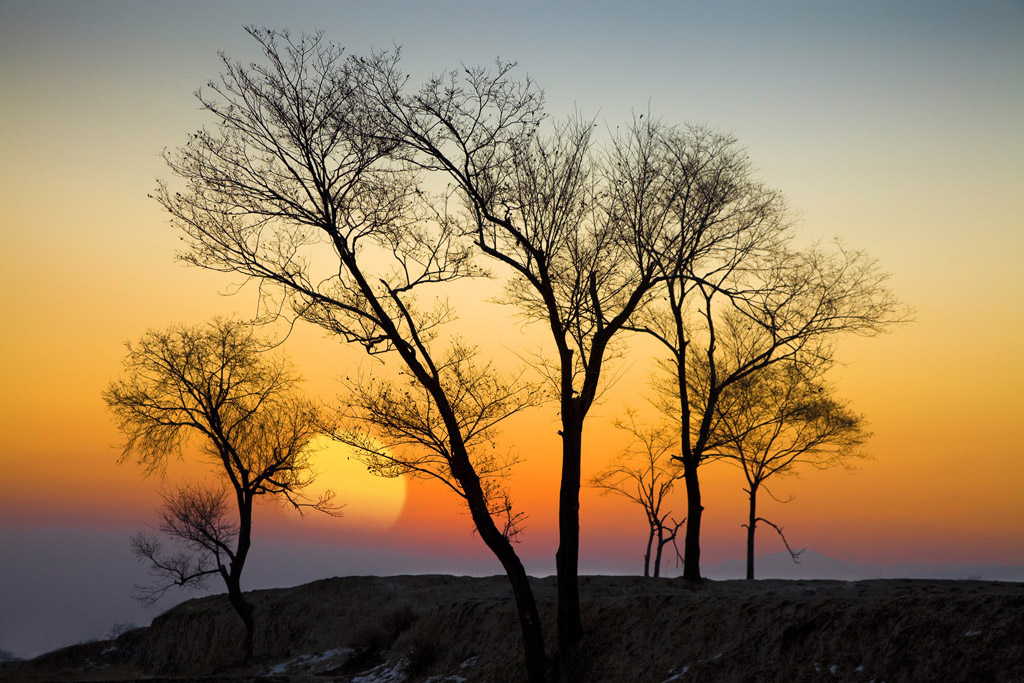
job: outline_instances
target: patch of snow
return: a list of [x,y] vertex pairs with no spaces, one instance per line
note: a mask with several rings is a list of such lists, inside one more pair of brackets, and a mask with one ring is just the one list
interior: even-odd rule
[[836,675],[836,674],[838,670],[838,666],[834,664],[829,666],[829,671],[832,675]]
[[688,672],[689,666],[685,664],[677,673],[673,673],[676,671],[675,668],[669,670],[669,673],[672,674],[669,678],[661,683],[672,683],[670,682],[681,680],[682,676]]
[[112,644],[102,651],[100,655],[106,655],[114,653],[118,651],[117,646]]
[[405,673],[408,663],[405,658],[401,658],[394,664],[389,666],[387,663],[382,664],[352,679],[352,683],[402,683],[405,679]]
[[460,668],[467,668],[474,665],[478,659],[478,656],[473,656],[468,658],[460,664]]
[[302,667],[307,669],[313,666],[336,659],[338,656],[348,654],[352,650],[349,648],[336,648],[317,654],[304,654],[287,661],[275,665],[268,671],[267,675],[280,675],[292,669]]
[[864,669],[863,665],[859,665],[855,668],[855,672],[862,672]]
[[336,658],[337,656],[351,652],[351,648],[333,648],[335,649],[328,650],[317,656],[313,656],[308,663],[314,664],[319,663]]
[[965,638],[966,637],[972,637],[980,635],[983,632],[979,630],[971,630],[973,631],[968,631],[964,633]]

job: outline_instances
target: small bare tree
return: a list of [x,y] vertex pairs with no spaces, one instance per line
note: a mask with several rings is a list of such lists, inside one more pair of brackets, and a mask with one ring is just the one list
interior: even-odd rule
[[219,574],[225,583],[231,604],[245,625],[244,653],[247,660],[253,655],[254,610],[241,590],[241,577],[251,545],[253,504],[262,496],[282,500],[299,510],[307,506],[336,515],[330,491],[312,501],[301,495],[314,478],[308,445],[318,432],[319,414],[316,406],[297,393],[298,377],[284,361],[267,358],[248,324],[217,319],[205,327],[174,327],[164,331],[151,331],[135,344],[128,344],[124,378],[112,383],[102,395],[127,439],[120,460],[134,459],[150,474],[164,472],[168,456],[181,455],[183,447],[193,444],[211,463],[220,481],[218,486],[187,485],[165,496],[158,531],[185,545],[183,550],[167,552],[158,535],[138,534],[132,540],[132,551],[150,564],[155,584],[137,589],[137,597],[144,602],[155,601],[173,586],[199,586],[210,576]]
[[[797,358],[765,367],[731,384],[716,403],[713,430],[719,438],[718,454],[742,467],[746,480],[749,506],[746,553],[746,579],[754,579],[756,527],[760,521],[776,529],[795,562],[802,551],[793,551],[779,525],[757,515],[758,492],[762,489],[775,499],[767,485],[770,478],[793,474],[801,464],[822,469],[838,465],[847,465],[850,460],[864,455],[860,448],[869,435],[865,432],[864,419],[834,397],[834,390],[820,379],[828,365],[817,360],[805,365]],[[723,340],[724,344],[737,343],[733,340]]]
[[669,453],[677,444],[676,430],[667,425],[645,427],[637,424],[632,412],[626,415],[628,422],[619,422],[615,425],[629,432],[634,439],[628,448],[615,459],[611,465],[592,478],[591,485],[603,489],[603,493],[611,493],[625,497],[643,507],[648,526],[648,536],[644,556],[644,577],[651,577],[653,548],[653,577],[659,577],[664,546],[675,543],[678,531],[685,520],[670,519],[671,511],[663,508],[665,499],[672,491],[676,482],[682,477],[682,467]]

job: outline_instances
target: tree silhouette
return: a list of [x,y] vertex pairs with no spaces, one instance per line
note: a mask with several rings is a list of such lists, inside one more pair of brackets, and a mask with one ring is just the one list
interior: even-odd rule
[[409,92],[396,53],[376,62],[364,86],[376,95],[386,113],[395,139],[408,151],[408,159],[422,168],[446,174],[459,190],[470,209],[477,248],[513,274],[507,298],[551,331],[557,358],[545,366],[559,402],[562,448],[559,500],[559,544],[555,559],[558,578],[558,635],[563,664],[569,666],[582,635],[578,587],[579,517],[583,428],[587,416],[599,392],[604,361],[613,350],[612,343],[660,277],[655,256],[670,227],[661,158],[656,145],[658,125],[641,117],[615,134],[609,146],[597,151],[592,143],[593,124],[576,118],[553,126],[549,134],[541,134],[543,95],[528,78],[517,80],[512,75],[513,64],[499,62],[493,71],[479,68],[454,70],[433,78],[416,92]]
[[[185,146],[165,156],[184,187],[159,186],[156,196],[185,236],[187,262],[257,280],[266,314],[289,312],[364,347],[369,354],[394,354],[418,389],[412,393],[430,467],[416,473],[445,480],[466,501],[480,537],[503,565],[512,585],[523,634],[528,676],[534,682],[545,678],[544,640],[532,592],[509,535],[513,532],[487,470],[495,465],[473,449],[464,405],[447,377],[458,347],[445,348],[437,339],[451,313],[435,286],[483,274],[471,258],[474,247],[510,277],[506,298],[550,330],[556,354],[543,364],[559,402],[562,448],[559,502],[558,635],[562,674],[572,678],[582,631],[578,588],[579,500],[584,422],[600,392],[604,365],[627,329],[648,331],[665,345],[673,373],[667,409],[677,419],[688,502],[684,576],[699,581],[700,497],[698,467],[713,451],[710,428],[718,400],[731,384],[776,361],[830,354],[832,336],[841,332],[874,333],[900,317],[874,261],[854,251],[794,250],[788,242],[788,223],[781,197],[751,179],[750,165],[731,139],[697,128],[670,127],[642,116],[612,133],[605,147],[593,142],[593,124],[576,118],[541,131],[543,95],[528,78],[515,79],[511,64],[445,71],[414,91],[399,64],[399,50],[349,58],[317,34],[293,40],[287,33],[248,29],[264,50],[265,62],[247,67],[224,58],[224,73],[197,96],[217,127],[193,134]],[[765,330],[769,341],[726,374],[720,373],[715,329],[730,311]],[[373,388],[355,394],[353,419],[377,417],[389,440],[409,416]],[[687,356],[698,346],[709,359],[710,378],[703,396],[690,395]],[[425,188],[440,173],[456,190],[434,197]],[[394,455],[366,441],[368,461]],[[407,452],[391,465],[416,462]],[[449,199],[458,196],[459,211],[449,211]],[[436,304],[421,307],[423,292]]]
[[684,521],[670,520],[671,511],[663,509],[665,499],[682,475],[681,465],[669,453],[678,443],[675,430],[666,425],[644,427],[637,424],[633,413],[628,413],[626,422],[620,422],[616,425],[632,434],[633,440],[629,447],[614,460],[612,464],[591,479],[591,485],[627,498],[643,508],[648,525],[648,536],[644,557],[644,577],[651,577],[653,548],[653,577],[659,577],[664,546],[676,541],[677,533]]
[[[795,560],[800,556],[790,548],[781,527],[757,514],[758,492],[763,490],[773,497],[767,485],[768,479],[793,473],[800,464],[822,469],[847,463],[850,459],[864,456],[860,448],[868,437],[863,418],[834,397],[834,389],[823,381],[823,376],[833,363],[817,357],[804,362],[799,356],[766,366],[729,385],[716,402],[711,430],[716,436],[716,454],[738,465],[743,471],[747,482],[748,508],[746,562],[746,579],[754,579],[755,534],[758,523],[762,522],[774,528]],[[725,349],[755,348],[758,344],[743,335],[762,334],[763,330],[748,326],[735,326],[721,336],[718,343]],[[709,379],[705,358],[695,357],[692,362],[691,382],[695,385],[705,384]],[[738,350],[724,355],[739,359],[745,352]]]
[[[796,357],[831,359],[836,337],[844,333],[872,335],[907,316],[885,284],[887,276],[867,254],[838,247],[830,251],[817,246],[797,251],[791,246],[788,213],[781,196],[755,180],[749,161],[734,139],[702,127],[668,128],[659,136],[674,191],[666,195],[671,200],[671,216],[678,231],[659,253],[660,293],[635,315],[630,328],[649,333],[669,352],[658,384],[661,409],[679,422],[680,458],[687,496],[686,534],[684,544],[684,579],[700,582],[700,530],[703,511],[698,470],[719,445],[711,428],[718,400],[730,385],[769,365]],[[751,325],[762,331],[755,346],[732,350],[743,355],[723,364],[723,351],[718,343],[722,325]],[[707,360],[707,381],[697,386],[690,380],[691,361],[695,356]]]
[[230,602],[245,625],[244,653],[247,661],[253,654],[254,609],[241,591],[241,577],[252,542],[252,506],[261,495],[284,500],[297,509],[307,506],[335,514],[331,492],[309,502],[301,493],[314,480],[308,448],[320,421],[316,407],[297,393],[298,378],[285,362],[268,358],[247,324],[217,319],[205,327],[173,327],[165,331],[151,331],[134,344],[128,344],[124,378],[112,383],[102,395],[127,439],[120,460],[134,459],[150,474],[163,472],[168,457],[181,454],[184,446],[195,445],[213,467],[219,480],[218,486],[187,485],[165,496],[158,530],[183,543],[186,549],[170,554],[156,535],[138,534],[131,540],[134,553],[149,562],[156,584],[136,589],[138,599],[153,602],[173,586],[199,586],[211,575],[220,575],[226,585]]
[[[249,28],[263,50],[265,62],[247,67],[224,57],[224,74],[197,95],[203,108],[216,119],[216,129],[195,132],[186,145],[165,156],[171,169],[186,185],[178,191],[161,182],[155,195],[185,237],[184,260],[205,268],[236,273],[259,282],[265,310],[274,314],[290,309],[297,316],[361,346],[371,355],[392,354],[400,358],[406,375],[426,392],[446,441],[448,474],[465,500],[479,536],[500,561],[512,585],[521,626],[528,678],[538,682],[545,679],[544,638],[530,583],[503,524],[492,517],[493,500],[476,469],[444,369],[444,351],[436,352],[438,328],[451,317],[448,307],[429,287],[483,273],[472,265],[460,223],[447,210],[446,198],[429,196],[404,158],[403,146],[388,135],[386,115],[365,85],[386,56],[348,57],[317,34],[294,39],[287,33]],[[419,308],[416,296],[426,289],[437,303],[430,309]]]

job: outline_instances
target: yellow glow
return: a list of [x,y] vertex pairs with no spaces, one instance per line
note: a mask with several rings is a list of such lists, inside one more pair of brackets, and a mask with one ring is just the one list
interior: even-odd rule
[[[800,59],[801,37],[823,35],[778,24],[797,38],[761,64],[762,45],[730,51],[708,72],[678,79],[671,69],[700,58],[703,37],[719,35],[694,21],[692,40],[648,41],[668,50],[652,61],[640,48],[615,54],[591,44],[552,41],[539,52],[515,41],[473,48],[458,37],[477,33],[446,19],[426,33],[416,21],[399,28],[371,12],[326,37],[362,54],[368,45],[405,44],[427,72],[457,64],[488,64],[498,54],[517,60],[547,90],[552,117],[598,114],[598,135],[649,107],[668,122],[701,121],[737,135],[766,183],[783,191],[801,220],[795,231],[801,242],[836,237],[881,259],[895,293],[917,309],[916,321],[877,339],[842,338],[833,382],[871,424],[870,460],[857,471],[807,472],[772,489],[790,504],[764,500],[764,515],[784,525],[796,543],[824,552],[869,558],[941,556],[947,561],[1023,563],[1024,445],[1018,418],[1023,411],[1024,256],[1024,139],[1019,128],[1021,66],[1015,22],[1003,21],[973,35],[951,20],[947,33],[898,31],[864,16],[869,42],[857,31],[839,32],[834,50]],[[59,19],[41,3],[4,3],[4,101],[0,111],[0,288],[6,323],[0,339],[0,525],[18,528],[29,523],[138,526],[152,521],[162,483],[131,463],[117,464],[119,435],[99,394],[120,373],[125,341],[174,323],[201,324],[217,315],[248,319],[257,312],[258,288],[252,283],[233,296],[241,277],[185,267],[173,259],[182,244],[157,203],[147,198],[158,177],[170,177],[159,151],[184,143],[187,132],[210,123],[189,93],[220,71],[217,49],[247,61],[253,47],[239,25],[302,25],[302,12],[267,21],[203,7],[211,19],[197,34],[184,13],[157,2],[110,18],[91,3],[64,3]],[[371,475],[339,444],[326,444],[314,462],[322,475],[313,492],[331,487],[345,506],[342,519],[311,514],[300,520],[284,506],[261,505],[280,531],[346,543],[349,528],[384,529],[379,543],[402,548],[449,539],[477,546],[463,501],[440,483],[380,479]],[[508,482],[514,505],[527,514],[521,550],[550,558],[555,547],[561,439],[556,403],[549,403],[504,422],[498,446],[521,457]],[[514,373],[541,348],[551,360],[550,332],[541,324],[526,325],[516,309],[486,303],[501,294],[506,270],[482,259],[497,279],[458,282],[423,294],[423,307],[448,296],[459,319],[440,332],[480,346],[482,357]],[[627,439],[610,425],[629,408],[645,411],[650,359],[661,349],[640,337],[621,337],[603,376],[617,377],[586,420],[583,460],[584,482],[619,452]],[[310,325],[298,324],[281,349],[305,377],[304,391],[331,406],[344,402],[339,379],[369,368],[388,377],[402,369],[399,358],[367,354]],[[741,476],[726,464],[711,463],[703,472],[704,538],[741,556],[745,513]],[[585,488],[581,495],[583,553],[618,544],[635,554],[634,535],[644,531],[643,515],[626,501]],[[213,474],[205,462],[189,459],[169,465],[167,484]],[[706,18],[738,36],[731,11]],[[805,22],[830,16],[822,10],[772,20]],[[612,71],[625,86],[612,93],[601,87]],[[320,9],[308,25],[332,25]],[[751,64],[778,76],[767,80],[746,68]],[[684,509],[681,489],[672,500],[673,512]]]
[[347,526],[375,529],[388,529],[395,523],[402,513],[406,497],[406,484],[402,478],[386,478],[373,475],[352,454],[352,448],[327,437],[320,437],[313,445],[318,450],[313,460],[317,471],[317,479],[311,492],[315,493],[329,489],[335,493],[335,503],[344,505],[342,523]]

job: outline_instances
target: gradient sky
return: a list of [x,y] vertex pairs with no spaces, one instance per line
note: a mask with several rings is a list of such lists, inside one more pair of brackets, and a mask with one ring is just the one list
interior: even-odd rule
[[[354,52],[401,44],[407,68],[419,76],[453,66],[513,59],[546,90],[549,113],[559,118],[576,110],[610,127],[646,110],[669,121],[705,122],[739,137],[764,181],[782,190],[801,217],[801,240],[840,238],[879,257],[895,291],[916,310],[915,321],[879,338],[843,340],[836,379],[842,392],[872,423],[871,459],[857,471],[811,472],[775,485],[792,503],[765,503],[764,514],[785,526],[793,544],[841,559],[882,564],[895,562],[1024,564],[1024,435],[1020,426],[1024,399],[1024,6],[1019,2],[662,2],[629,7],[617,3],[461,2],[0,2],[0,295],[5,319],[0,354],[0,647],[25,655],[105,632],[113,622],[151,619],[127,598],[128,584],[145,578],[127,550],[126,537],[150,521],[161,483],[117,462],[119,440],[99,395],[118,373],[124,343],[153,327],[256,312],[252,288],[231,296],[233,279],[185,267],[173,259],[178,239],[149,193],[166,172],[159,153],[205,122],[191,93],[219,72],[218,49],[244,61],[258,56],[241,25],[317,30]],[[341,458],[323,457],[320,469],[350,507],[342,520],[295,517],[273,507],[260,511],[248,587],[283,585],[338,574],[420,572],[499,573],[457,502],[435,485],[370,480]],[[516,418],[505,438],[525,459],[512,481],[515,498],[530,517],[521,550],[532,574],[553,573],[557,437],[553,405]],[[584,490],[582,571],[635,572],[639,567],[645,525],[638,509]],[[742,556],[744,502],[739,473],[721,464],[705,469],[705,559],[711,563]],[[613,366],[621,378],[592,415],[585,438],[584,476],[595,473],[624,443],[607,424],[628,405],[642,404],[647,367],[631,360]],[[334,378],[367,361],[314,329],[300,326],[285,347],[307,378],[309,392],[329,401],[340,389]],[[459,291],[462,333],[505,362],[536,342],[506,308],[478,303]],[[779,550],[775,537],[759,535],[762,552]],[[170,481],[195,470],[175,464]],[[655,350],[639,340],[630,349]]]

